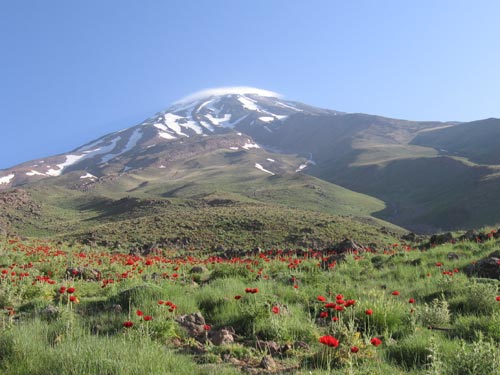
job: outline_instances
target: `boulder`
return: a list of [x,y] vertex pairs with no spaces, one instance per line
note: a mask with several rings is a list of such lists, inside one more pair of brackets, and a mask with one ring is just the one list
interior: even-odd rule
[[474,276],[483,278],[487,278],[499,280],[500,278],[500,258],[494,257],[489,257],[480,260],[473,264],[468,265],[464,269],[464,271],[468,277]]
[[218,346],[233,343],[234,341],[234,332],[228,329],[224,328],[223,329],[217,330],[213,330],[209,332],[209,338],[214,345]]
[[195,313],[191,314],[182,315],[176,318],[177,323],[187,331],[188,336],[193,337],[198,337],[204,334],[205,331],[204,327],[206,323],[204,318],[199,311]]
[[438,245],[448,243],[452,241],[453,241],[453,237],[451,233],[449,232],[442,234],[436,234],[432,236],[431,237],[429,242],[431,243],[429,244]]

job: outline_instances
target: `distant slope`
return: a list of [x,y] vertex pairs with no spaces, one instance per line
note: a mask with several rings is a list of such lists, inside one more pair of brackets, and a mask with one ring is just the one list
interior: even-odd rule
[[491,118],[488,119],[461,124],[457,126],[449,127],[420,133],[412,140],[411,144],[435,148],[443,154],[456,155],[465,157],[476,163],[485,164],[500,164],[500,119]]

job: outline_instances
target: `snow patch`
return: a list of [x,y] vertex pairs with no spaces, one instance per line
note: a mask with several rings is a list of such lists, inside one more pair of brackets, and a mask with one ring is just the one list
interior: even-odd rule
[[176,137],[166,132],[159,132],[158,134],[161,138],[168,139],[176,139]]
[[267,158],[266,160],[271,162],[275,162],[275,160],[270,158]]
[[56,165],[57,169],[49,169],[46,173],[47,175],[54,176],[59,176],[66,167],[74,164],[81,159],[85,157],[90,154],[74,155],[73,155],[69,154],[71,155],[66,155],[66,159],[65,162]]
[[228,147],[232,150],[239,150],[239,147],[238,147],[232,146],[234,147]]
[[263,122],[269,123],[275,121],[275,117],[267,116],[263,116],[265,117],[259,117],[258,119]]
[[252,148],[260,148],[260,146],[254,143],[247,143],[250,142],[251,141],[246,141],[248,142],[246,143],[241,147],[244,149],[248,150]]
[[271,174],[271,175],[275,175],[274,173],[270,171],[265,169],[261,164],[257,163],[255,163],[255,168],[256,168],[264,172]]
[[301,164],[296,170],[295,172],[299,172],[306,168],[308,165],[309,164]]
[[15,174],[9,174],[9,175],[1,177],[0,178],[0,184],[6,184],[10,183],[10,182],[15,176]]
[[230,114],[224,114],[224,117],[220,118],[215,117],[211,114],[208,114],[204,116],[213,124],[219,126],[225,126],[226,124],[230,124],[230,122],[232,115]]
[[41,173],[37,171],[33,170],[30,170],[32,171],[26,173],[27,176],[36,176],[34,175],[47,176],[43,173]]
[[80,179],[97,179],[97,177],[89,173],[84,174],[86,175],[80,176]]

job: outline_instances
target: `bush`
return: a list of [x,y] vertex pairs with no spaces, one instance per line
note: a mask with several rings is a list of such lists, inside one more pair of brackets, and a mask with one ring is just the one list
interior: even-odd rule
[[484,341],[481,336],[478,340],[470,344],[462,341],[460,348],[454,354],[450,362],[451,369],[450,373],[454,375],[500,375],[500,350],[498,346],[491,341]]
[[417,318],[420,323],[425,326],[440,327],[449,323],[450,319],[450,314],[447,301],[443,299],[441,300],[435,299],[429,304],[424,304],[423,308],[417,309]]

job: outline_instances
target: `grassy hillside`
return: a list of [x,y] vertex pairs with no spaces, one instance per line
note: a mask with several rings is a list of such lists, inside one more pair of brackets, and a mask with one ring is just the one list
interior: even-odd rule
[[476,163],[485,164],[500,164],[500,119],[491,118],[483,120],[460,124],[461,125],[419,133],[412,142],[412,144],[435,148],[445,155],[456,155],[465,157]]
[[0,374],[54,374],[59,375],[80,374],[187,374],[217,375],[289,373],[293,374],[412,375],[498,375],[500,366],[500,311],[499,280],[467,277],[463,271],[468,265],[498,249],[500,242],[492,238],[483,243],[469,242],[449,243],[423,251],[401,243],[377,252],[348,254],[344,260],[318,267],[332,253],[319,251],[265,250],[258,254],[226,259],[215,253],[181,253],[162,247],[149,256],[134,256],[99,247],[56,245],[52,242],[8,240],[2,237],[0,241],[0,309]]
[[[128,174],[115,175],[95,182],[81,181],[79,173],[69,174],[57,179],[47,179],[21,191],[24,198],[37,208],[28,213],[11,204],[0,207],[0,216],[11,223],[11,230],[24,236],[56,236],[60,238],[84,240],[96,243],[119,245],[164,243],[173,246],[214,248],[218,246],[242,248],[279,245],[288,246],[321,247],[341,240],[345,237],[352,237],[365,243],[383,244],[393,240],[403,230],[369,215],[385,208],[384,204],[378,200],[294,171],[300,158],[260,152],[218,151],[171,165],[167,168],[151,168]],[[255,167],[256,162],[275,172],[274,176]]]

